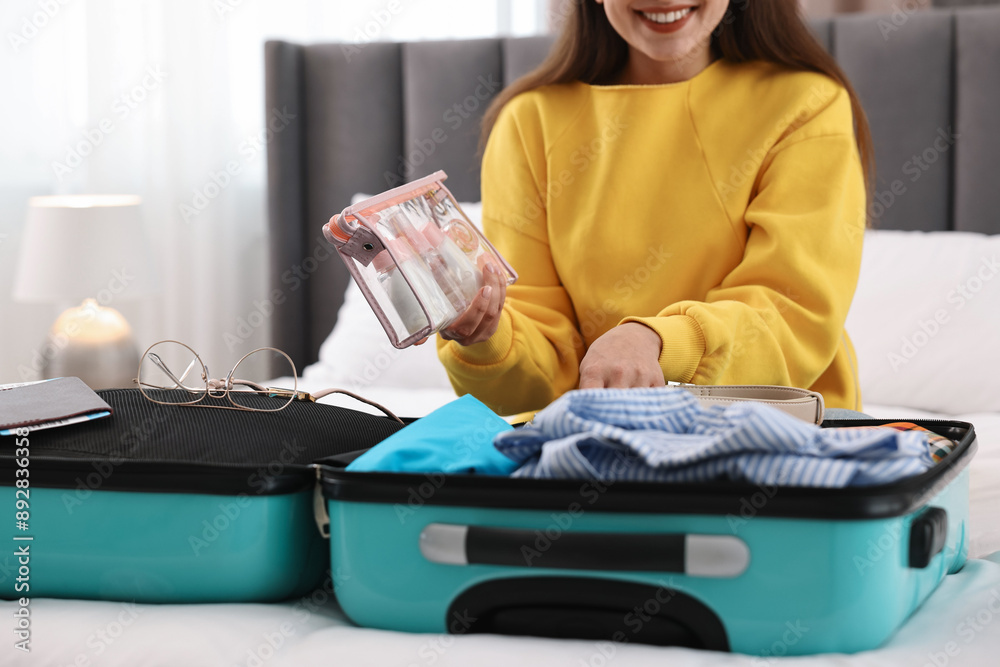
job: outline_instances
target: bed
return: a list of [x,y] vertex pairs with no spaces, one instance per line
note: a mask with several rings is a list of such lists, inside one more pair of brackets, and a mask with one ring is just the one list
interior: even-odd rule
[[[879,227],[866,234],[861,280],[847,325],[858,352],[865,411],[877,417],[945,416],[974,423],[980,449],[972,464],[970,562],[950,577],[883,648],[868,653],[788,659],[802,665],[994,665],[1000,652],[1000,279],[994,280],[1000,255],[1000,135],[994,122],[1000,102],[1000,7],[879,16],[856,15],[815,22],[812,27],[855,82],[871,121],[880,171],[873,213]],[[487,98],[542,60],[551,40],[540,38],[360,45],[267,43],[267,107],[284,109],[301,119],[276,135],[268,150],[272,272],[273,344],[289,353],[302,371],[301,385],[308,389],[339,386],[360,392],[407,416],[419,416],[455,398],[430,345],[397,352],[389,344],[320,232],[321,225],[359,193],[372,193],[441,168],[449,173],[448,185],[475,217],[479,191],[476,133]],[[776,663],[787,648],[777,641],[768,655],[749,656],[598,642],[491,636],[414,635],[356,628],[340,611],[333,596],[340,574],[304,598],[271,604],[161,605],[42,599],[32,600],[32,654],[2,649],[0,663],[20,665],[480,665],[568,666],[761,665]],[[911,167],[918,154],[928,166],[913,180]]]

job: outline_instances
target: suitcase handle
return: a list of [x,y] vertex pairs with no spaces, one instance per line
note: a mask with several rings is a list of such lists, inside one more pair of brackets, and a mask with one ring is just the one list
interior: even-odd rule
[[687,534],[602,533],[529,530],[437,523],[426,525],[420,535],[420,551],[431,562],[449,565],[490,565],[581,570],[616,571],[675,572],[697,577],[726,578],[737,577],[748,568],[751,553],[745,542],[736,536]]

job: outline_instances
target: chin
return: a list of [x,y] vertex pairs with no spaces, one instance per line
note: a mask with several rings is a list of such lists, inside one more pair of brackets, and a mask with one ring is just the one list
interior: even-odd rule
[[646,56],[651,59],[666,64],[695,60],[701,56],[702,51],[697,44],[679,44],[676,48],[664,49],[652,49],[646,52]]

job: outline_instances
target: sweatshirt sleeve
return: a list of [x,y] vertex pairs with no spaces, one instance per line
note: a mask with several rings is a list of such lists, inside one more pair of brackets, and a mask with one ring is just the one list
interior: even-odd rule
[[865,221],[866,196],[860,159],[855,141],[849,97],[840,86],[830,103],[786,134],[771,149],[764,159],[744,219],[748,233],[742,261],[701,301],[683,301],[670,305],[653,317],[632,317],[621,320],[642,322],[657,331],[663,342],[660,362],[666,380],[707,384],[768,384],[811,387],[831,363],[843,336],[844,325],[858,278]]
[[437,337],[438,354],[457,393],[470,393],[501,415],[540,409],[579,383],[579,364],[585,352],[572,304],[553,263],[546,224],[546,164],[543,132],[533,109],[517,97],[505,107],[491,133],[482,162],[483,232],[519,274],[516,284],[509,286],[498,329],[489,340],[468,347]]

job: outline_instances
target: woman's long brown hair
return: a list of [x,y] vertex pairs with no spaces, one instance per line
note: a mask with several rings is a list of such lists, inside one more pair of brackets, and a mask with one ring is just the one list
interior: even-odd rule
[[[797,0],[730,0],[726,13],[710,39],[713,52],[732,62],[759,60],[769,61],[793,69],[822,73],[840,83],[849,92],[855,127],[855,135],[864,172],[866,188],[870,193],[874,174],[874,158],[869,127],[857,95],[846,76],[829,53],[819,44],[801,17]],[[567,0],[563,29],[545,61],[535,70],[522,77],[500,92],[485,112],[480,143],[483,147],[502,108],[516,95],[546,85],[579,81],[592,84],[611,83],[623,70],[628,60],[628,45],[609,23],[603,8],[593,0]]]

